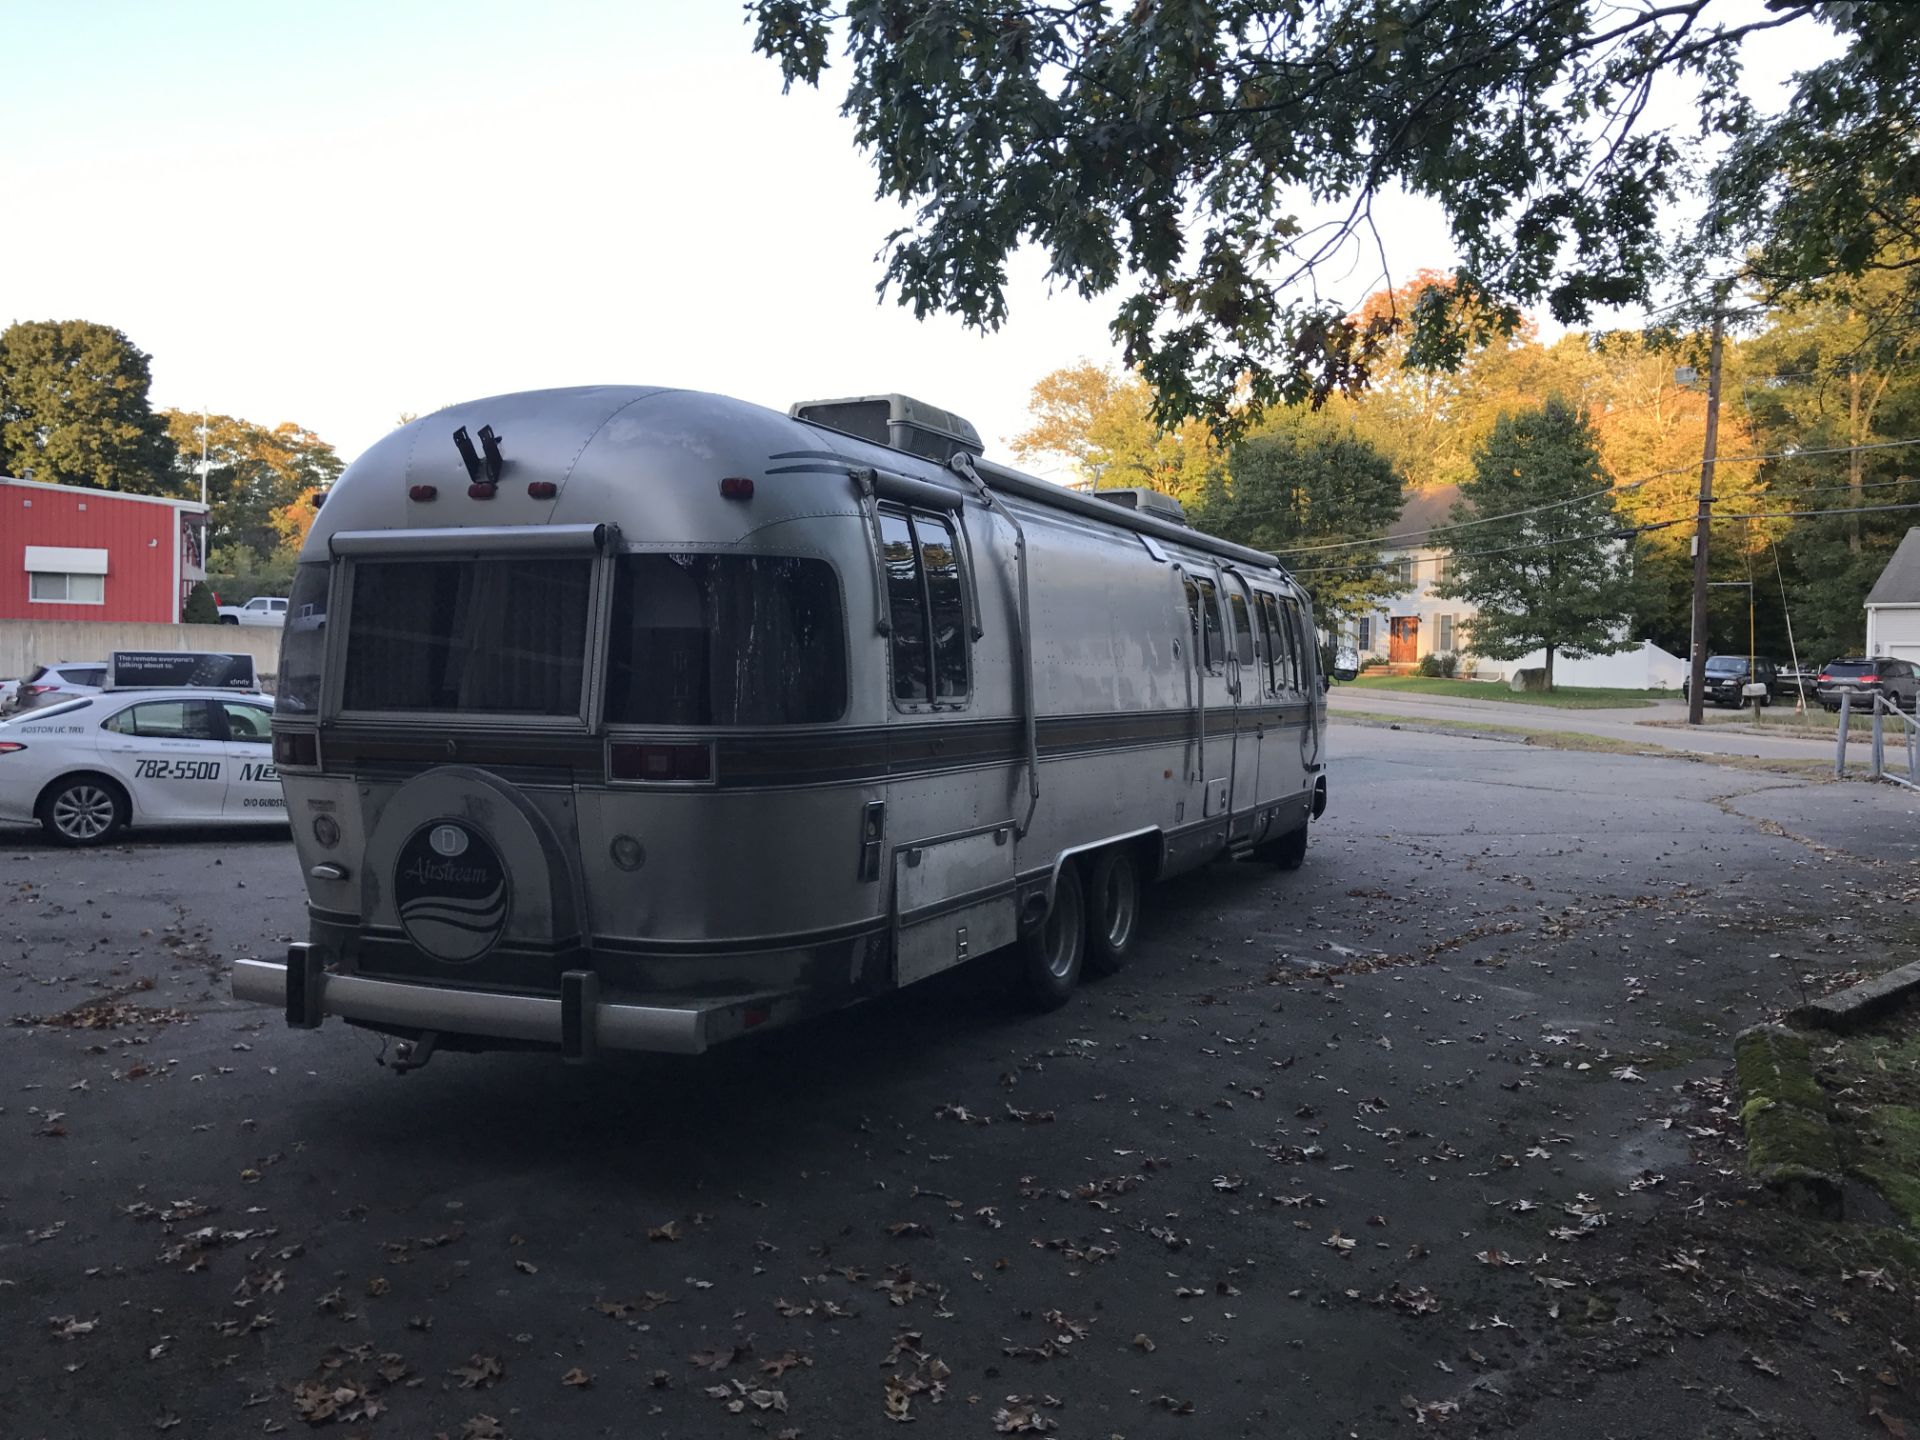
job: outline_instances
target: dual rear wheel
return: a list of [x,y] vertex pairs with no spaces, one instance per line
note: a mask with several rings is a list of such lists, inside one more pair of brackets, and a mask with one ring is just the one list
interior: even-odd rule
[[1070,997],[1084,972],[1103,977],[1121,969],[1136,937],[1141,910],[1141,871],[1136,857],[1125,849],[1113,848],[1086,858],[1063,861],[1056,879],[1053,899],[1044,919],[1022,935],[1016,949],[1021,986],[1035,1007],[1044,1010],[1056,1009]]

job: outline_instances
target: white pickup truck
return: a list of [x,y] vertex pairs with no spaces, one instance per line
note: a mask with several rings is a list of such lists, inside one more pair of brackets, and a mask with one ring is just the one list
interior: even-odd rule
[[247,626],[284,627],[288,604],[287,598],[258,596],[249,599],[243,606],[218,606],[219,623]]

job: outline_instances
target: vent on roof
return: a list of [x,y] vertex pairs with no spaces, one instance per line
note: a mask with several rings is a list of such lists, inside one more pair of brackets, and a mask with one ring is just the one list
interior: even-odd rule
[[943,464],[957,454],[981,455],[984,450],[977,431],[965,418],[900,394],[892,394],[796,403],[789,412],[793,417],[875,443],[919,455]]
[[1188,524],[1184,509],[1180,501],[1174,497],[1147,487],[1127,487],[1092,491],[1094,497],[1115,505],[1152,515],[1160,519],[1184,526]]

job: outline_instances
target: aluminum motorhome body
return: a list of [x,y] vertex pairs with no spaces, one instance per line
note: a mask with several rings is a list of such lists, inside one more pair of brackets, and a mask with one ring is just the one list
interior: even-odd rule
[[1145,883],[1233,853],[1297,866],[1326,795],[1323,693],[1307,596],[1271,557],[1190,531],[1159,497],[1112,504],[992,465],[958,417],[886,396],[774,411],[713,395],[666,389],[595,387],[496,396],[411,422],[348,467],[317,516],[292,585],[274,722],[275,752],[309,897],[311,936],[282,962],[240,961],[235,994],[286,1006],[290,1023],[315,1027],[328,1015],[406,1038],[416,1048],[545,1045],[580,1060],[605,1047],[684,1052],[888,990],[1007,947],[1036,1002],[1060,1003],[1083,972],[1117,968],[1133,939]]

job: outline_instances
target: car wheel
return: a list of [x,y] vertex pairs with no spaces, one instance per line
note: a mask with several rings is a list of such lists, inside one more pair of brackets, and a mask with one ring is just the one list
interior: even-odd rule
[[1084,967],[1094,975],[1106,976],[1121,970],[1131,948],[1141,912],[1141,884],[1139,867],[1133,855],[1123,849],[1108,849],[1092,859],[1087,878],[1087,944]]
[[57,782],[42,795],[37,811],[42,826],[52,840],[65,846],[82,847],[103,844],[125,825],[128,817],[128,805],[124,792],[115,784],[98,776],[80,775]]
[[1053,901],[1044,919],[1021,936],[1018,946],[1020,983],[1026,999],[1037,1010],[1048,1011],[1059,1008],[1070,998],[1080,978],[1086,946],[1085,904],[1078,867],[1070,860],[1062,865],[1054,887]]

